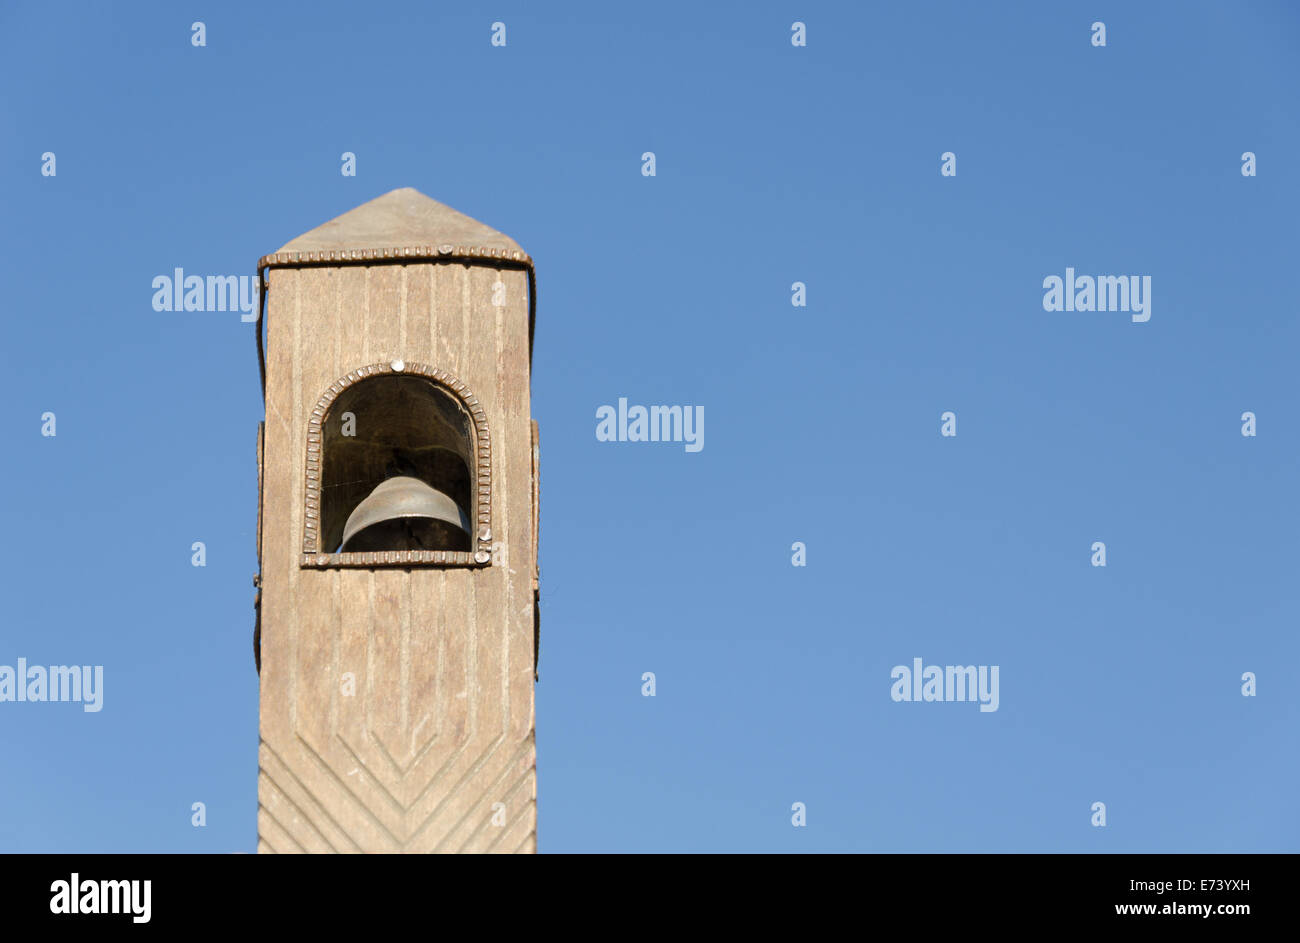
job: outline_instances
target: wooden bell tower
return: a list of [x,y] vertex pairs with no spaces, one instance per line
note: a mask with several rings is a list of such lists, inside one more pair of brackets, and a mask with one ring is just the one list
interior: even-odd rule
[[533,852],[536,846],[534,691],[538,636],[538,432],[530,416],[530,365],[535,292],[531,259],[508,237],[409,188],[392,191],[298,237],[258,263],[266,287],[258,334],[267,415],[259,433],[258,594],[255,646],[260,676],[258,852]]

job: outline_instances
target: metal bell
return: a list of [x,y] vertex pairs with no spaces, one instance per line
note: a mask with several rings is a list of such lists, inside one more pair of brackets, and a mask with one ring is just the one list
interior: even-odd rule
[[413,477],[397,476],[384,480],[352,511],[345,524],[341,552],[362,552],[396,550],[470,550],[470,523],[463,509],[448,495]]

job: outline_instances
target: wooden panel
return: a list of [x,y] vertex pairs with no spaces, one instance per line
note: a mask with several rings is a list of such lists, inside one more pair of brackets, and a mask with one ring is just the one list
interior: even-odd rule
[[518,271],[506,271],[500,275],[507,288],[507,307],[498,311],[498,333],[501,340],[501,400],[502,422],[509,434],[510,449],[503,451],[500,470],[510,502],[500,515],[506,526],[505,543],[512,555],[508,568],[508,597],[505,610],[509,621],[511,659],[508,667],[510,716],[507,735],[526,747],[502,784],[499,800],[505,804],[507,823],[498,839],[490,839],[484,850],[514,850],[526,837],[532,850],[536,828],[536,769],[534,732],[534,653],[533,582],[535,563],[533,436],[530,408],[529,347],[527,309],[528,303],[526,274]]
[[[263,647],[259,851],[531,851],[535,849],[535,778],[532,672],[532,464],[529,422],[526,276],[522,272],[456,263],[272,270],[268,313],[267,416],[263,446]],[[494,565],[479,569],[299,569],[307,421],[318,398],[340,376],[363,365],[393,359],[428,363],[461,377],[484,407],[492,435],[494,519],[501,551]],[[491,303],[498,281],[505,289],[504,306]],[[343,691],[347,674],[355,678],[355,695]]]
[[437,366],[432,345],[432,293],[433,265],[419,265],[403,266],[401,355],[406,361],[427,363]]
[[471,382],[464,374],[463,353],[469,342],[468,325],[470,312],[463,306],[467,267],[459,264],[429,266],[433,275],[432,294],[433,314],[431,327],[432,331],[431,343],[435,358],[433,365],[442,367],[466,382]]
[[369,358],[365,340],[367,325],[367,285],[369,268],[361,267],[340,268],[340,303],[338,319],[338,338],[339,360],[335,374],[321,385],[318,396],[324,391],[329,382],[357,368],[373,362]]
[[[328,752],[332,738],[330,706],[334,689],[335,626],[336,620],[329,572],[296,570],[292,573],[295,588],[292,632],[295,637],[298,680],[294,693],[296,730],[315,753]],[[319,452],[320,444],[306,442],[306,424],[319,393],[313,393],[325,371],[333,371],[336,360],[334,337],[329,329],[335,322],[338,304],[336,269],[307,269],[296,274],[291,302],[299,353],[298,385],[293,394],[295,450],[301,449],[304,457],[313,448]]]

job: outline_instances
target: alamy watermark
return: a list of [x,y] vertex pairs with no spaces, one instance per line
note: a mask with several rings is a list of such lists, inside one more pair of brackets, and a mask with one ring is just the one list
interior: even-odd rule
[[26,658],[19,657],[16,666],[0,665],[0,702],[82,702],[84,712],[99,712],[103,707],[103,666],[28,666]]
[[1150,275],[1115,276],[1111,275],[1075,275],[1074,267],[1066,267],[1064,276],[1050,275],[1043,279],[1042,286],[1045,290],[1042,305],[1045,311],[1110,311],[1132,312],[1131,321],[1140,323],[1148,321],[1151,316],[1152,279]]
[[921,658],[917,657],[910,668],[904,665],[895,666],[890,672],[894,683],[891,688],[891,697],[894,702],[913,701],[979,701],[981,712],[996,712],[999,706],[999,666],[924,666]]
[[700,452],[704,446],[703,421],[703,406],[629,406],[626,397],[619,397],[618,406],[602,405],[596,409],[596,439],[602,442],[685,442],[685,452]]
[[54,914],[74,915],[81,914],[129,914],[135,924],[149,923],[151,916],[151,880],[83,880],[78,872],[72,872],[69,880],[56,880],[51,885],[50,911]]
[[212,312],[241,311],[241,322],[250,323],[257,319],[260,283],[259,276],[210,275],[206,276],[192,275],[186,276],[182,268],[175,268],[172,275],[155,276],[151,284],[154,291],[152,306],[155,311],[181,311]]

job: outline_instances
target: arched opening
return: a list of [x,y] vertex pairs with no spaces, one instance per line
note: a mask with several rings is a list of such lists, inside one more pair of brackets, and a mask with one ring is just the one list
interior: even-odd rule
[[429,377],[404,373],[389,373],[366,377],[337,394],[321,424],[319,551],[330,554],[387,551],[471,551],[476,526],[475,436],[473,419],[455,395]]

